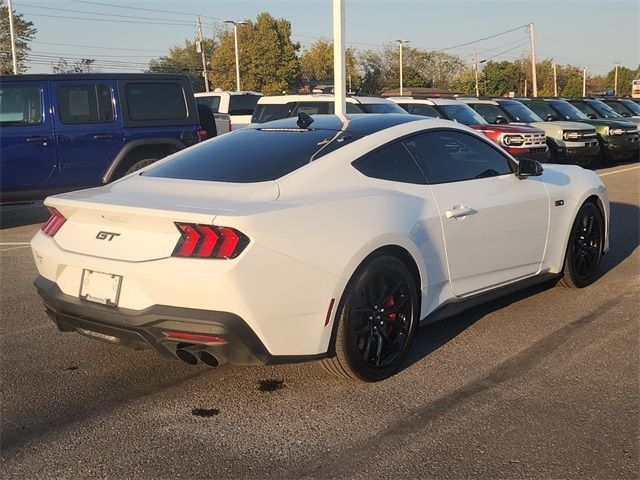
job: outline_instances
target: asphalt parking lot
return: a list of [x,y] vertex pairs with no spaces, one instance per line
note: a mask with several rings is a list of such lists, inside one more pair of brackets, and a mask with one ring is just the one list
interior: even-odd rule
[[365,386],[328,376],[317,363],[254,368],[226,366],[218,369],[164,361],[151,351],[137,351],[105,344],[74,334],[59,332],[45,314],[32,283],[37,273],[27,243],[47,216],[41,206],[2,207],[0,239],[1,454],[3,478],[87,477],[278,478],[322,477],[389,478],[561,478],[636,479],[640,470],[640,327],[638,309],[640,294],[640,165],[631,164],[600,170],[612,203],[611,252],[604,257],[598,282],[584,290],[569,290],[547,284],[502,299],[420,330],[407,367],[389,380]]

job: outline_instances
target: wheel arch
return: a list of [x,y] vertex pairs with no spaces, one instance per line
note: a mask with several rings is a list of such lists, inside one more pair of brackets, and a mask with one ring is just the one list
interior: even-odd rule
[[128,164],[133,157],[135,161],[135,155],[140,152],[156,150],[161,150],[169,154],[186,148],[185,144],[178,140],[173,138],[154,138],[137,140],[128,143],[123,146],[104,172],[102,179],[104,185],[118,178],[118,174],[122,172],[124,167],[128,167]]

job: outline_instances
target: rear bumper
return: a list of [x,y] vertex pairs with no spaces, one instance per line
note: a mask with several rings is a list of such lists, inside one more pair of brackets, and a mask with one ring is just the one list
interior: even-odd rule
[[[216,357],[221,364],[228,363],[243,365],[290,363],[314,360],[327,355],[278,356],[270,354],[256,334],[243,319],[233,313],[157,305],[141,310],[135,310],[109,307],[64,294],[55,283],[39,275],[33,283],[44,302],[47,313],[61,330],[65,332],[75,331],[84,335],[112,343],[133,347],[152,347],[165,359],[177,359],[176,353],[178,349],[187,349],[193,352],[205,351]],[[162,332],[180,332],[215,336],[225,341],[218,343],[200,341],[171,339]]]

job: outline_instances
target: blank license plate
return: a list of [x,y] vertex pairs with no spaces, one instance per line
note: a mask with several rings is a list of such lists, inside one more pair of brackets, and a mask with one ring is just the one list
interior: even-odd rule
[[119,298],[122,276],[98,272],[90,270],[84,269],[82,276],[80,290],[80,298],[89,301],[109,306],[117,306]]

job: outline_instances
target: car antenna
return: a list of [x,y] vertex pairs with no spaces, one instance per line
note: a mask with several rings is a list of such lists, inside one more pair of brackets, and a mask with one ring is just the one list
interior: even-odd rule
[[314,120],[311,116],[304,112],[299,112],[298,115],[297,125],[302,129],[308,129],[310,125],[314,122]]

